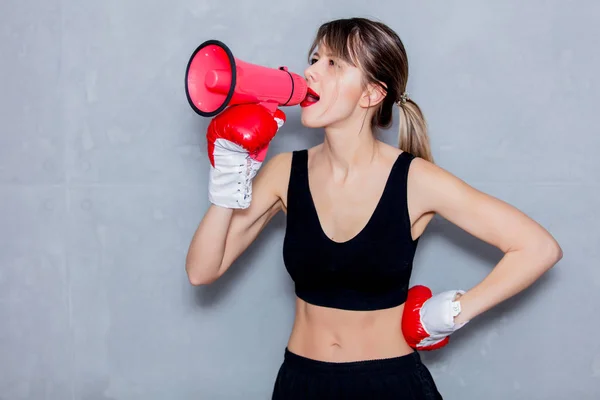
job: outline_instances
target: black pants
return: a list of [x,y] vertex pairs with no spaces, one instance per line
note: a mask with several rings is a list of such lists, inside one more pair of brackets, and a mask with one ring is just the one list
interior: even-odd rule
[[384,359],[335,363],[310,359],[291,352],[286,347],[283,361],[275,381],[272,400],[367,399],[383,400],[387,399],[426,400],[438,400],[442,398],[427,367],[421,361],[420,355],[416,352],[403,356]]

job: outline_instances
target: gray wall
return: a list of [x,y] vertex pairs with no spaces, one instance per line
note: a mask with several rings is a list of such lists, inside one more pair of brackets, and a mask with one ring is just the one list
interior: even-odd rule
[[[184,95],[183,74],[190,53],[203,40],[216,37],[229,45],[237,58],[269,66],[285,65],[300,73],[305,66],[305,52],[318,25],[329,18],[358,15],[380,18],[397,30],[408,48],[411,71],[409,91],[428,116],[437,162],[469,183],[520,208],[554,233],[566,257],[534,287],[481,316],[455,335],[446,349],[422,354],[446,399],[600,399],[600,287],[599,178],[600,172],[598,122],[600,54],[598,50],[600,7],[595,1],[414,2],[316,1],[131,1],[19,0],[0,4],[0,400],[41,399],[268,399],[293,321],[293,290],[280,256],[285,219],[280,215],[224,278],[211,287],[195,288],[187,283],[183,264],[190,239],[207,206],[207,165],[204,132],[208,121],[191,112]],[[437,217],[424,237],[417,255],[412,283],[424,283],[436,290],[472,287],[489,272],[501,254]],[[296,109],[287,109],[289,124],[275,139],[269,154],[307,147],[321,141],[321,133],[302,129]],[[383,139],[395,144],[396,125]]]

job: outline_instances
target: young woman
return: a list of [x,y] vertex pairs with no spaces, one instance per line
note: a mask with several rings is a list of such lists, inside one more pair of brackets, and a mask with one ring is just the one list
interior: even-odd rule
[[[442,346],[449,335],[483,312],[528,287],[563,256],[559,245],[545,229],[515,208],[473,188],[433,163],[424,119],[417,104],[407,95],[408,64],[404,46],[398,36],[383,23],[357,18],[332,21],[321,26],[310,50],[311,60],[305,74],[310,90],[302,108],[302,124],[311,128],[324,128],[324,142],[313,148],[275,155],[262,166],[268,144],[286,120],[280,109],[273,115],[260,105],[242,105],[231,107],[212,120],[207,133],[210,161],[209,199],[211,203],[190,244],[186,268],[191,284],[206,285],[221,277],[278,211],[286,212],[287,222],[283,249],[285,266],[295,283],[297,299],[295,321],[273,391],[273,399],[321,399],[364,398],[441,399],[429,370],[421,362],[418,350]],[[412,294],[407,288],[418,241],[435,212],[483,241],[499,247],[506,255],[485,279],[468,291],[453,290],[435,295],[418,293]],[[390,127],[394,107],[400,107],[399,150],[375,138],[377,127]]]

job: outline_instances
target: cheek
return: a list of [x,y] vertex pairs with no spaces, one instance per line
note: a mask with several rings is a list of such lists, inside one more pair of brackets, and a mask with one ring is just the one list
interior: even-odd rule
[[352,109],[356,108],[361,96],[361,92],[359,88],[353,86],[349,86],[344,88],[340,91],[339,100],[343,103],[345,108],[352,108]]
[[327,125],[348,117],[353,113],[356,108],[362,94],[362,90],[360,86],[353,77],[336,77],[336,79],[332,79],[325,85],[321,86],[321,102],[302,110],[302,124],[308,127],[315,127]]
[[350,107],[354,108],[359,101],[362,94],[362,90],[360,84],[360,78],[352,75],[341,76],[337,83],[337,100],[344,105],[345,108]]
[[336,118],[343,118],[348,117],[355,111],[360,95],[357,91],[352,88],[340,87],[340,89],[334,96],[328,104],[326,108],[330,110],[334,114]]
[[326,90],[326,100],[327,108],[339,110],[347,110],[355,107],[360,97],[361,93],[360,89],[352,80],[347,77],[341,77],[335,80],[332,80],[331,84],[327,85]]

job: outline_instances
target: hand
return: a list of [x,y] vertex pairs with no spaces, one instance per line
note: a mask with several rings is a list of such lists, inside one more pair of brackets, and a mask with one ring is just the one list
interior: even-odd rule
[[230,107],[212,119],[207,130],[207,136],[208,154],[211,165],[209,180],[209,199],[211,203],[227,208],[244,209],[249,207],[252,197],[252,182],[264,160],[270,143],[273,138],[285,121],[286,117],[282,110],[277,109],[273,115],[264,107],[257,104],[243,104]]
[[409,289],[407,299],[405,303],[402,319],[402,331],[409,345],[418,350],[433,350],[438,349],[448,344],[451,334],[468,323],[468,321],[458,324],[454,322],[454,317],[460,313],[460,304],[457,300],[466,291],[460,290],[446,291],[433,296],[430,289],[421,285],[417,285]]

